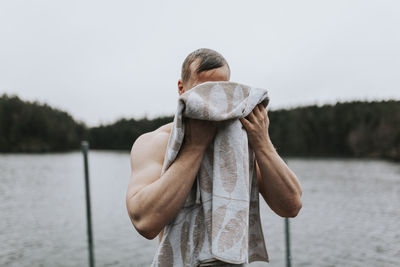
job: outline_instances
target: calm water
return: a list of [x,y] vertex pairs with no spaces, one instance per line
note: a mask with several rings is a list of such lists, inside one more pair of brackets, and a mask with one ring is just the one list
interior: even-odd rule
[[[293,266],[400,266],[400,164],[374,160],[324,159],[288,159],[288,163],[298,176],[303,186],[303,207],[299,215],[291,221],[291,233]],[[0,155],[0,266],[87,266],[87,260],[85,204],[82,155],[77,153],[37,155]],[[149,241],[137,234],[127,215],[125,204],[125,193],[129,180],[129,154],[110,152],[91,152],[89,156],[96,266],[149,266],[157,246],[157,239]],[[255,263],[250,266],[284,266],[284,230],[283,219],[273,213],[262,200],[261,207],[264,233],[270,258],[270,264]]]

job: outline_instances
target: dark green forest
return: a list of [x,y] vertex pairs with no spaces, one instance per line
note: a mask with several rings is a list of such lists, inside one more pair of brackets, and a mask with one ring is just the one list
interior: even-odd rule
[[79,147],[81,138],[84,138],[87,134],[87,127],[82,123],[76,122],[68,113],[51,107],[45,104],[40,104],[36,102],[28,102],[20,100],[17,96],[10,96],[3,94],[0,99],[0,152],[44,152],[73,150]]
[[[400,101],[382,101],[364,102],[358,101],[338,103],[331,105],[318,106],[314,105],[289,109],[269,110],[270,126],[269,132],[274,145],[281,156],[371,157],[376,157],[400,160]],[[81,140],[88,140],[92,149],[130,150],[134,141],[142,134],[153,130],[173,120],[172,115],[153,119],[121,119],[112,124],[93,127],[87,127],[84,123],[74,120],[72,116],[65,112],[37,102],[24,101],[15,96],[9,96],[5,94],[0,97],[0,152],[53,152],[74,150],[79,149]]]

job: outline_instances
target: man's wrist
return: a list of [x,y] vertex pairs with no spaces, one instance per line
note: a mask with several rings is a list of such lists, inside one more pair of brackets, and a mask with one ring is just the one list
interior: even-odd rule
[[275,148],[270,139],[268,135],[264,140],[263,142],[262,142],[254,148],[254,151],[256,155],[265,155],[267,156],[272,154],[277,153]]
[[276,152],[276,150],[273,144],[272,143],[272,142],[268,136],[266,143],[265,142],[266,149],[270,152]]
[[202,154],[204,153],[208,146],[205,144],[186,143],[184,141],[182,148],[180,149],[183,150],[186,152],[193,153],[197,153]]

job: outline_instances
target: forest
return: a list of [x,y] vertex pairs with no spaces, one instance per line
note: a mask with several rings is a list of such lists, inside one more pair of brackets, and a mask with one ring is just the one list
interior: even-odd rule
[[[341,102],[331,105],[325,105],[321,106],[313,105],[288,109],[268,110],[270,122],[269,135],[280,156],[323,157],[368,157],[400,160],[400,100],[387,100],[385,101],[363,101]],[[173,116],[167,116],[151,119],[144,118],[138,119],[120,119],[111,124],[88,127],[83,122],[77,121],[68,113],[41,103],[21,100],[18,96],[3,94],[0,98],[0,152],[7,153],[25,152],[32,153],[69,151],[79,149],[82,140],[88,140],[91,149],[108,150],[122,150],[129,151],[137,138],[144,133],[152,131],[165,124],[173,121]]]

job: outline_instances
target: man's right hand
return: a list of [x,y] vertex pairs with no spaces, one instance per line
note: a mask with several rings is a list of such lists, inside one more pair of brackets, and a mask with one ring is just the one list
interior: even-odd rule
[[202,120],[192,119],[185,119],[185,130],[184,147],[186,146],[197,147],[201,148],[206,149],[213,139],[215,135],[216,131],[216,122]]

